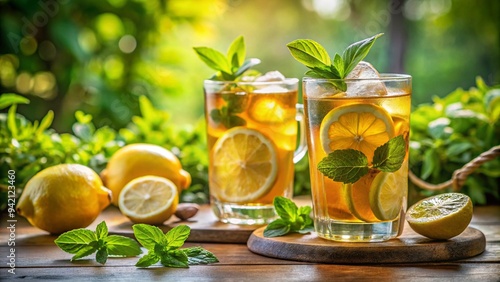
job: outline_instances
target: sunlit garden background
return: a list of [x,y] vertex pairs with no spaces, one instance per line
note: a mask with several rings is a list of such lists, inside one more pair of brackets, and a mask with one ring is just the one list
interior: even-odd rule
[[[143,142],[161,145],[175,152],[193,177],[193,185],[182,197],[183,201],[207,202],[207,156],[204,131],[202,81],[214,73],[196,56],[192,46],[208,46],[224,51],[233,39],[240,35],[245,37],[248,57],[259,57],[263,62],[257,67],[260,71],[279,70],[288,77],[302,77],[306,68],[291,57],[285,45],[294,39],[309,38],[320,42],[331,54],[343,50],[348,44],[380,32],[386,33],[376,43],[367,58],[380,72],[403,72],[413,75],[412,155],[410,168],[420,177],[432,183],[439,183],[449,179],[453,171],[484,151],[500,143],[500,89],[496,86],[500,81],[500,1],[434,0],[389,0],[367,1],[345,0],[135,0],[94,0],[82,1],[60,0],[37,1],[21,0],[0,0],[0,93],[16,93],[30,101],[19,100],[17,105],[2,105],[0,137],[0,166],[2,170],[2,183],[8,169],[16,169],[20,186],[40,169],[57,163],[74,162],[89,165],[97,171],[102,170],[111,154],[125,144]],[[499,203],[500,160],[496,159],[484,165],[467,182],[463,190],[478,204]],[[306,160],[296,166],[295,195],[309,194],[308,165]],[[431,194],[412,186],[414,198]]]

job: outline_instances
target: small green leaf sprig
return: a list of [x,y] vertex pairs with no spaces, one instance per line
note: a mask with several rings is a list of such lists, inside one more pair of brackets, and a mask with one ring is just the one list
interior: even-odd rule
[[210,252],[200,247],[180,248],[188,237],[190,233],[190,228],[185,225],[179,225],[173,228],[165,234],[158,227],[145,224],[135,224],[133,227],[134,235],[142,246],[148,249],[148,253],[139,260],[136,264],[137,267],[147,267],[160,262],[163,266],[181,268],[186,268],[190,265],[206,264],[218,262],[218,259]]
[[[179,225],[173,228],[165,234],[158,227],[145,224],[135,224],[133,227],[135,237],[144,248],[148,249],[148,253],[139,259],[135,266],[140,267],[147,267],[160,262],[163,266],[170,267],[189,267],[189,265],[205,264],[218,262],[218,259],[210,252],[200,247],[181,248],[190,233],[190,228],[185,225]],[[90,255],[96,252],[96,261],[102,264],[106,263],[108,257],[130,257],[137,256],[143,252],[138,243],[134,240],[130,238],[118,235],[108,235],[108,229],[106,224],[103,220],[96,228],[96,232],[82,228],[69,231],[60,235],[55,241],[56,245],[64,251],[75,255],[70,259],[73,261]]]
[[97,225],[95,232],[87,229],[82,228],[69,231],[62,234],[54,241],[59,248],[66,252],[75,255],[70,259],[73,261],[90,255],[96,252],[96,261],[102,264],[106,263],[108,257],[127,257],[136,256],[142,253],[140,247],[134,239],[118,235],[108,235],[108,229],[106,223],[103,221]]
[[[376,39],[383,35],[383,32],[366,39],[354,43],[350,45],[343,51],[342,55],[336,53],[332,60],[324,47],[315,41],[308,39],[298,39],[286,44],[292,56],[298,61],[310,69],[306,74],[308,76],[317,78],[336,79],[343,79],[355,68],[358,63],[364,59],[369,52]],[[347,87],[343,81],[337,81],[339,82],[334,82],[335,86],[342,91],[346,91]]]
[[207,64],[211,68],[218,72],[210,79],[225,81],[234,81],[245,74],[245,72],[249,70],[254,66],[260,63],[260,59],[254,58],[245,59],[246,55],[246,48],[243,36],[238,36],[231,44],[226,55],[210,47],[193,47],[194,51],[198,54],[199,58]]
[[360,151],[352,149],[336,150],[330,153],[318,163],[318,170],[328,177],[337,182],[354,183],[369,172],[370,169],[376,169],[385,172],[394,172],[400,169],[406,154],[406,144],[404,136],[400,135],[392,138],[386,143],[379,147],[375,150],[372,165],[369,165],[367,157]]
[[299,208],[291,199],[279,196],[274,198],[273,203],[276,213],[281,217],[273,221],[264,229],[264,237],[276,237],[285,235],[292,232],[304,234],[314,231],[313,219],[309,216],[312,210],[311,206],[303,206]]
[[[225,81],[236,81],[247,74],[255,77],[261,73],[250,68],[261,63],[260,59],[254,58],[246,59],[246,46],[243,36],[238,36],[231,44],[227,51],[226,55],[210,47],[195,47],[193,48],[201,60],[205,62],[210,67],[218,72],[211,77],[212,80]],[[236,95],[229,94],[221,96],[227,104],[217,109],[212,109],[209,114],[212,119],[215,123],[222,124],[227,128],[231,128],[237,126],[244,126],[246,121],[237,115],[243,112],[246,107],[248,96],[244,95]],[[227,90],[235,90],[235,88],[242,87],[234,83],[230,83],[225,86]]]

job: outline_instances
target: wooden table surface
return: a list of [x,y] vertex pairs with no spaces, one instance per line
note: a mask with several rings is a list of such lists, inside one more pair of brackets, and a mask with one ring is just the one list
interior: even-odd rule
[[[176,281],[204,281],[208,280],[249,281],[283,281],[365,280],[376,281],[412,280],[421,281],[500,281],[500,206],[487,206],[485,207],[475,207],[473,220],[470,226],[482,231],[487,239],[486,250],[480,255],[464,260],[428,263],[394,264],[368,264],[362,265],[318,264],[269,258],[250,252],[245,244],[229,243],[185,243],[185,247],[200,246],[214,253],[221,262],[214,264],[192,266],[186,269],[168,268],[157,265],[147,268],[140,269],[133,266],[139,258],[110,258],[104,266],[95,261],[95,255],[70,263],[71,255],[60,250],[53,242],[56,237],[30,226],[27,221],[18,216],[15,223],[16,228],[13,233],[7,228],[10,224],[6,215],[2,214],[0,238],[0,281],[10,281],[19,279],[87,281],[91,280],[118,281]],[[90,228],[102,220],[111,221],[116,215],[116,208],[107,208]],[[15,249],[15,274],[10,274],[9,257],[11,247]],[[15,246],[8,246],[9,237],[15,238]]]

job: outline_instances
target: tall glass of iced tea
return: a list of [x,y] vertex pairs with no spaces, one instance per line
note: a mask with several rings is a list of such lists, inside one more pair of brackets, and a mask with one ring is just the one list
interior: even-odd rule
[[212,209],[221,222],[239,224],[265,224],[276,218],[272,200],[277,196],[291,197],[293,190],[294,163],[305,155],[305,137],[298,139],[303,141],[296,151],[298,127],[296,122],[302,118],[302,110],[297,111],[297,98],[298,79],[290,78],[278,81],[264,81],[242,82],[208,80],[204,81],[205,104],[209,157],[209,186]]
[[[410,75],[392,74],[383,74],[379,77],[343,79],[343,80],[313,78],[303,78],[303,95],[308,142],[315,229],[319,236],[331,240],[352,242],[359,241],[384,241],[397,236],[402,232],[404,215],[407,206],[409,125],[410,119],[411,79]],[[338,91],[338,85],[346,85],[346,91]]]

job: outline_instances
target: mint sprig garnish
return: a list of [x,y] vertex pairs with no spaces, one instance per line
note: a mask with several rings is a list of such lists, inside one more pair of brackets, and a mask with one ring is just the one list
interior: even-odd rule
[[276,212],[280,218],[273,221],[264,229],[264,237],[273,237],[282,236],[292,232],[295,232],[303,234],[308,233],[314,230],[313,220],[310,216],[312,209],[310,206],[305,206],[298,208],[296,204],[291,200],[284,197],[279,196],[274,198],[273,202]]
[[169,267],[186,268],[190,265],[214,263],[219,261],[212,253],[200,247],[181,248],[190,233],[190,228],[185,225],[179,225],[173,228],[165,234],[158,227],[145,224],[133,224],[134,235],[142,246],[148,249],[148,253],[141,258],[136,264],[137,267],[148,267],[159,262],[164,266]]
[[127,257],[139,255],[142,251],[136,241],[130,238],[118,235],[108,235],[108,229],[106,223],[104,222],[99,223],[95,232],[87,229],[82,228],[69,231],[62,234],[54,241],[58,247],[64,251],[75,255],[70,259],[73,261],[90,255],[96,252],[96,261],[102,264],[106,263],[108,257]]
[[194,51],[198,54],[199,58],[207,64],[211,68],[218,72],[210,79],[225,81],[234,81],[254,66],[262,62],[256,58],[250,58],[245,60],[246,54],[246,48],[243,36],[238,36],[231,44],[227,51],[226,55],[210,47],[193,47]]
[[406,142],[402,135],[393,138],[375,150],[372,165],[369,165],[367,157],[360,151],[352,149],[336,150],[329,154],[319,162],[317,167],[319,171],[332,180],[345,183],[354,183],[369,172],[370,169],[377,169],[386,172],[394,172],[400,169],[406,153]]
[[[364,59],[369,52],[376,39],[384,34],[380,33],[371,37],[354,43],[350,45],[343,51],[342,55],[336,53],[332,60],[323,46],[315,41],[308,39],[298,39],[286,44],[292,56],[298,61],[310,69],[306,74],[308,76],[317,78],[336,79],[343,79],[355,68],[358,63]],[[346,91],[346,84],[342,82],[336,83],[336,87],[343,91]]]

